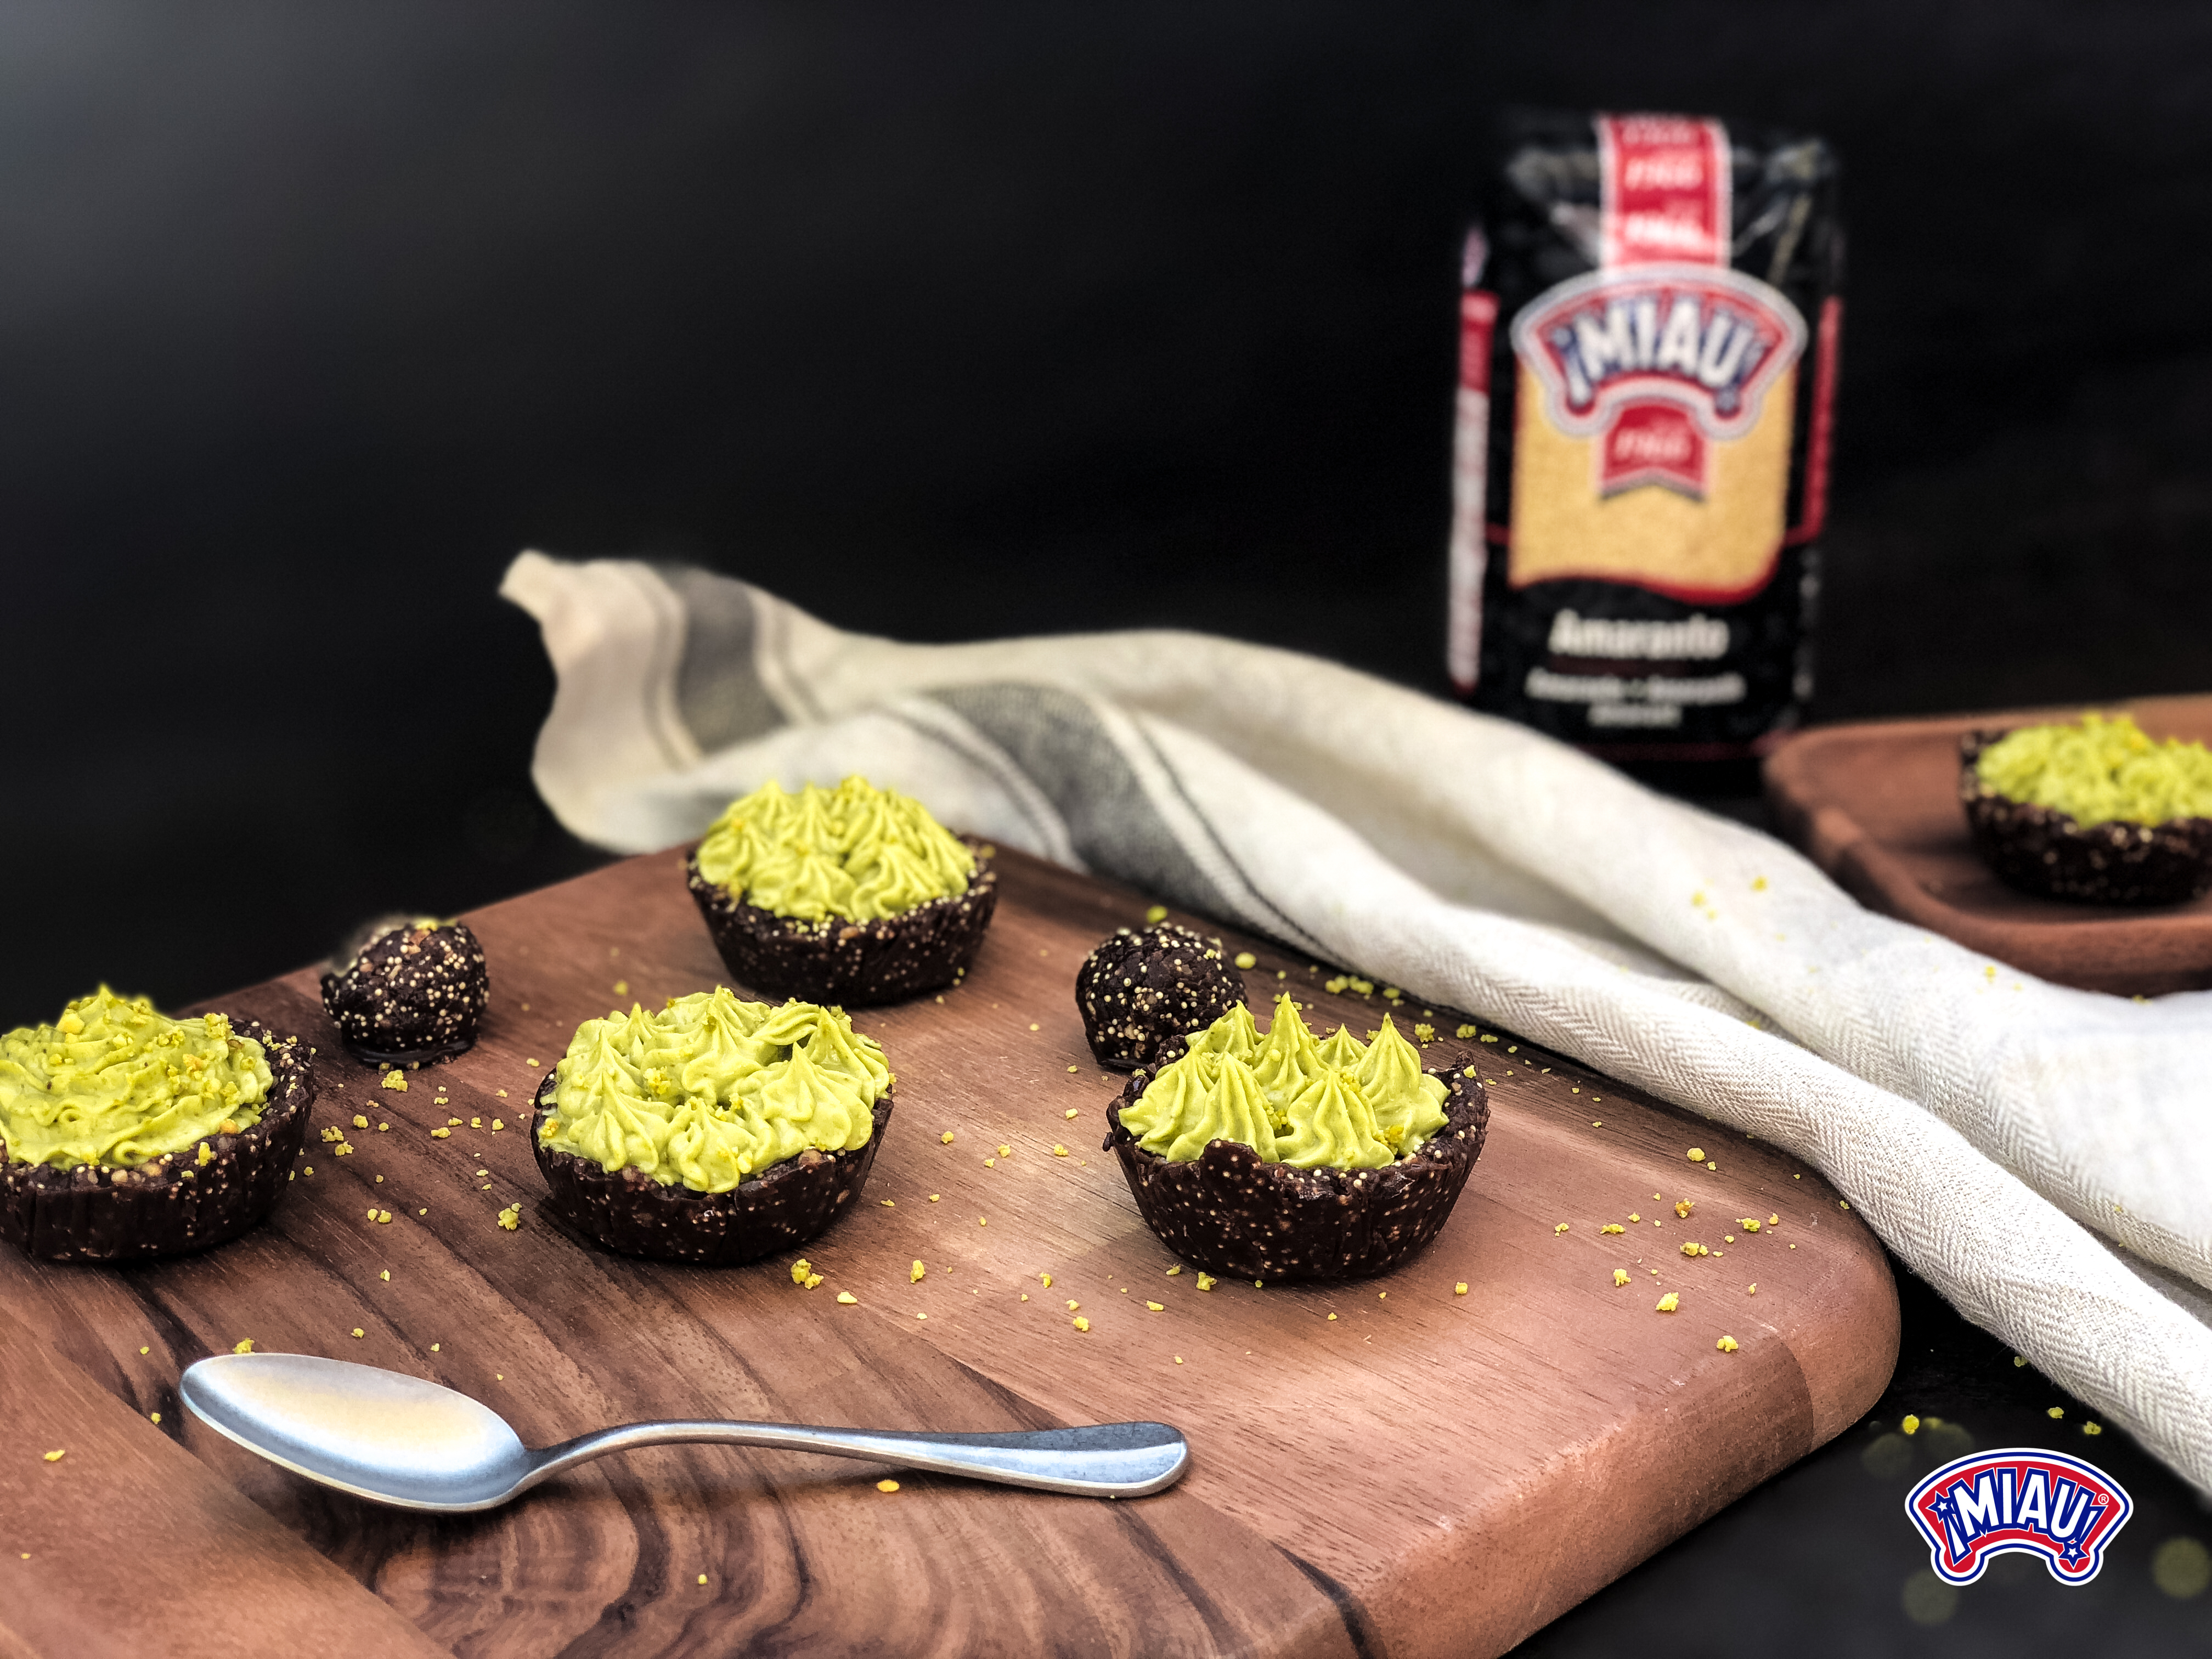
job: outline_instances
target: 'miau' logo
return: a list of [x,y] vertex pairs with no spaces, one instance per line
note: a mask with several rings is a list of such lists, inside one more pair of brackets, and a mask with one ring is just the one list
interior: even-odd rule
[[2098,1575],[2107,1547],[2131,1513],[2131,1501],[2123,1489],[2094,1466],[2064,1455],[2036,1449],[2008,1449],[1980,1453],[1950,1462],[1926,1477],[1905,1499],[1906,1513],[1930,1547],[1933,1569],[1945,1581],[1961,1587],[1977,1581],[1991,1557],[2008,1551],[2041,1556],[2054,1578],[2064,1584],[2085,1584]]
[[1801,356],[1808,335],[1803,319],[1788,299],[1765,283],[1723,266],[1656,264],[1599,270],[1555,286],[1522,311],[1512,325],[1513,348],[1542,387],[1546,414],[1555,428],[1573,436],[1599,438],[1600,492],[1609,495],[1644,483],[1658,483],[1703,498],[1707,443],[1742,438],[1759,422],[1767,392]]

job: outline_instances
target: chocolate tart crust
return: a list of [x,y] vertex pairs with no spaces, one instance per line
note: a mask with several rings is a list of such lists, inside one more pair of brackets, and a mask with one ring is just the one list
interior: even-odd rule
[[[217,1134],[130,1170],[85,1164],[69,1168],[10,1161],[0,1152],[0,1234],[32,1256],[57,1262],[116,1264],[191,1253],[227,1242],[259,1224],[280,1200],[305,1139],[316,1087],[313,1060],[299,1037],[277,1038],[256,1021],[234,1024],[234,1033],[263,1043],[272,1073],[270,1091],[260,1120],[235,1134]],[[211,1147],[213,1158],[201,1165],[198,1148]]]
[[996,906],[997,875],[979,843],[963,836],[978,862],[966,892],[933,900],[891,917],[860,923],[832,917],[821,925],[781,916],[745,902],[700,874],[696,846],[685,855],[686,882],[726,965],[739,983],[774,996],[849,1008],[900,1001],[951,985],[973,961]]
[[550,1114],[558,1077],[549,1072],[536,1094],[531,1130],[532,1149],[557,1211],[581,1231],[611,1250],[631,1255],[711,1267],[735,1266],[805,1243],[857,1204],[885,1132],[893,1105],[889,1089],[872,1108],[873,1127],[869,1140],[858,1150],[826,1152],[810,1150],[754,1176],[728,1192],[711,1194],[657,1180],[633,1168],[609,1173],[594,1161],[544,1145],[543,1131]]
[[[1216,1139],[1194,1161],[1171,1162],[1143,1149],[1121,1122],[1121,1112],[1134,1103],[1148,1079],[1133,1075],[1111,1111],[1104,1150],[1115,1152],[1146,1223],[1170,1249],[1193,1264],[1226,1277],[1282,1281],[1365,1277],[1394,1270],[1435,1239],[1460,1195],[1486,1139],[1490,1109],[1482,1084],[1455,1068],[1432,1068],[1427,1073],[1447,1084],[1446,1126],[1410,1158],[1376,1170],[1298,1169],[1262,1162],[1252,1147]],[[1179,1042],[1162,1050],[1162,1065],[1184,1052]]]
[[2012,799],[1990,789],[1975,769],[1979,755],[2007,733],[1978,730],[1962,738],[1960,794],[1976,848],[1995,872],[2013,886],[2042,897],[2119,906],[2169,905],[2187,902],[2212,890],[2212,817],[2178,818],[2154,826],[2115,821],[2086,827],[2065,812]]

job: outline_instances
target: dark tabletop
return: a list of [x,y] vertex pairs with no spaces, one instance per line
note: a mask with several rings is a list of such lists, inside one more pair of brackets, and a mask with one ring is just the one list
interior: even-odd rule
[[[2185,240],[2212,206],[2212,13],[2158,4],[1911,3],[1351,7],[1254,0],[1076,13],[1009,4],[453,7],[398,3],[187,14],[150,4],[21,6],[1,12],[0,561],[9,611],[0,1027],[45,1018],[101,978],[174,1006],[296,967],[380,911],[464,908],[592,865],[535,800],[527,761],[552,685],[531,623],[493,595],[515,550],[690,559],[759,580],[839,624],[921,640],[1169,623],[1307,648],[1439,692],[1457,242],[1495,112],[1507,102],[1702,110],[1820,131],[1842,153],[1852,252],[1816,718],[1831,720],[2203,690],[2212,684],[2212,313]],[[2101,1578],[2077,1591],[2012,1559],[1954,1600],[1925,1595],[1902,1494],[1941,1455],[2029,1440],[2082,1450],[2081,1411],[1901,1273],[1906,1336],[1895,1384],[1870,1419],[1534,1638],[1539,1654],[2206,1651],[2212,1600],[2161,1594],[2149,1564],[2169,1538],[2212,1539],[2212,1515],[2116,1431],[2087,1443],[2138,1505]]]

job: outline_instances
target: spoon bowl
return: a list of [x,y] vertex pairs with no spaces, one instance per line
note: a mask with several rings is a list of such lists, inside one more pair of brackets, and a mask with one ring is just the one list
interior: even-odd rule
[[714,1443],[811,1451],[1071,1494],[1114,1498],[1143,1496],[1174,1484],[1188,1467],[1188,1443],[1170,1425],[1145,1422],[1012,1432],[921,1433],[712,1420],[653,1422],[616,1427],[532,1452],[491,1407],[438,1383],[375,1367],[307,1355],[258,1352],[215,1356],[187,1367],[178,1386],[182,1403],[211,1428],[279,1466],[319,1483],[379,1503],[417,1510],[456,1513],[492,1509],[559,1471],[608,1453],[654,1444]]

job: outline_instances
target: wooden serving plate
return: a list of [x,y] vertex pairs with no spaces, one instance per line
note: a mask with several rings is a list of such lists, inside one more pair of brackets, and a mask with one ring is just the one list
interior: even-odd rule
[[[2056,983],[2131,996],[2212,987],[2212,896],[2183,906],[2138,908],[2080,904],[2039,897],[2009,887],[1988,869],[1972,846],[1957,793],[1960,737],[1970,732],[2079,718],[2078,708],[1833,726],[1802,732],[1765,762],[1765,791],[1773,824],[1862,902]],[[2151,737],[2212,741],[2212,696],[2148,698],[2104,707],[2130,712]]]
[[[1085,1048],[1071,989],[1080,957],[1144,900],[1028,858],[1003,854],[999,915],[968,982],[943,998],[859,1016],[892,1057],[897,1105],[862,1203],[805,1252],[825,1282],[807,1291],[779,1257],[739,1270],[684,1269],[612,1256],[572,1237],[550,1212],[523,1132],[531,1091],[582,1018],[710,986],[724,976],[671,853],[639,858],[470,915],[490,958],[494,995],[478,1047],[392,1092],[338,1052],[308,969],[211,1004],[306,1033],[331,1081],[314,1115],[355,1150],[314,1139],[270,1224],[205,1255],[126,1269],[50,1267],[0,1249],[0,1382],[12,1421],[0,1459],[0,1655],[786,1652],[1494,1655],[1856,1420],[1891,1376],[1899,1337],[1896,1293],[1877,1242],[1809,1170],[1514,1040],[1461,1040],[1442,1009],[1426,1054],[1480,1066],[1494,1099],[1489,1145],[1441,1239],[1407,1268],[1380,1280],[1291,1288],[1227,1280],[1203,1293],[1144,1227],[1102,1137],[1120,1076],[1103,1073]],[[725,1416],[908,1428],[1002,1428],[1158,1417],[1190,1435],[1194,1468],[1176,1490],[1117,1505],[907,1474],[885,1495],[873,1465],[725,1447],[668,1448],[588,1465],[489,1515],[437,1519],[378,1508],[295,1480],[183,1414],[173,1386],[185,1364],[246,1340],[429,1376],[495,1404],[532,1445],[635,1418]],[[1247,977],[1256,1006],[1288,986],[1322,1027],[1378,1025],[1382,994],[1327,993],[1328,969],[1228,933],[1258,958]]]

